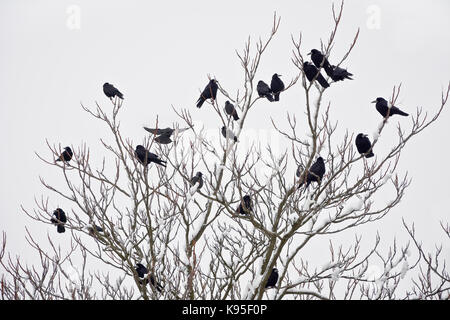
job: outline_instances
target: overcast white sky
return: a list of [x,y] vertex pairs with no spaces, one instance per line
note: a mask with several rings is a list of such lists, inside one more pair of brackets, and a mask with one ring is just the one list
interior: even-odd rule
[[[92,106],[95,100],[109,108],[109,102],[102,92],[102,84],[107,81],[117,86],[125,95],[125,109],[122,115],[122,129],[126,136],[138,142],[145,135],[141,124],[154,122],[158,114],[162,123],[171,124],[176,118],[170,106],[190,108],[195,119],[215,128],[213,112],[204,106],[200,111],[194,107],[199,91],[206,85],[208,74],[214,75],[229,92],[235,92],[242,83],[242,72],[234,50],[241,50],[248,35],[265,37],[270,30],[274,10],[282,19],[278,35],[265,55],[259,73],[259,78],[269,82],[272,74],[278,72],[287,82],[298,73],[291,61],[291,35],[303,32],[303,53],[320,46],[320,40],[328,37],[332,24],[331,1],[110,1],[45,1],[1,0],[0,5],[0,129],[3,149],[0,159],[0,229],[8,233],[8,250],[27,257],[31,251],[26,246],[24,231],[26,225],[38,236],[45,236],[51,227],[37,224],[22,213],[20,207],[33,208],[34,196],[50,195],[52,207],[60,203],[56,196],[46,192],[39,182],[39,175],[55,180],[59,173],[40,162],[33,152],[47,153],[45,138],[52,143],[77,146],[84,141],[95,150],[104,131],[80,109],[80,101]],[[340,60],[359,26],[361,30],[358,42],[352,54],[344,64],[354,75],[354,80],[333,85],[327,92],[325,102],[332,101],[333,115],[343,129],[372,134],[381,118],[370,102],[380,95],[388,98],[394,85],[402,84],[399,107],[412,114],[419,105],[431,114],[438,108],[442,89],[449,81],[450,59],[450,4],[448,0],[424,1],[355,1],[347,1],[333,54]],[[445,110],[437,123],[415,138],[403,151],[399,172],[408,171],[413,180],[402,202],[382,221],[360,230],[374,232],[378,229],[389,243],[395,235],[406,240],[405,233],[400,228],[402,217],[416,224],[419,237],[430,247],[441,242],[443,233],[439,232],[439,221],[448,221],[448,204],[450,176],[448,142],[450,135],[450,110]],[[270,127],[270,116],[283,124],[286,111],[303,114],[301,86],[297,85],[283,96],[279,104],[262,103],[259,112],[252,113],[246,125],[249,129],[264,130]],[[403,121],[409,125],[409,118],[394,118],[378,146],[379,150],[390,145],[388,133],[394,134],[396,122]],[[379,10],[379,28],[369,20],[374,10]],[[79,26],[74,16],[79,9]],[[448,249],[445,254],[449,260],[450,254]]]

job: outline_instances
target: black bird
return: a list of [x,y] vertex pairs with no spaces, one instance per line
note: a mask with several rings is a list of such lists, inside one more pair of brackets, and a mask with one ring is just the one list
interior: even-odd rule
[[236,143],[238,140],[236,136],[235,135],[232,130],[228,129],[224,126],[221,129],[221,131],[222,135],[226,138],[233,138],[233,139]]
[[354,80],[350,77],[354,75],[353,74],[348,72],[347,70],[336,66],[332,66],[333,70],[332,74],[330,76],[333,81],[342,81],[345,79]]
[[227,100],[225,103],[225,110],[227,114],[233,116],[233,119],[236,121],[240,119],[234,106],[231,102]]
[[275,286],[277,282],[279,277],[277,268],[273,268],[273,269],[269,277],[265,286],[265,288],[271,288],[275,287]]
[[117,96],[121,99],[123,99],[123,94],[116,88],[112,85],[108,83],[104,83],[103,87],[103,91],[106,96],[111,99]]
[[378,97],[375,101],[370,102],[372,103],[376,103],[376,108],[379,113],[384,117],[386,118],[387,115],[391,116],[397,114],[402,116],[406,116],[410,115],[402,111],[398,108],[394,106],[393,105],[390,109],[388,106],[388,101],[381,97]]
[[318,75],[316,79],[319,82],[322,87],[326,88],[330,86],[326,80],[315,66],[309,62],[304,62],[303,65],[303,70],[308,80],[311,81]]
[[266,97],[269,101],[273,102],[274,100],[271,89],[270,88],[264,81],[260,80],[257,85],[257,92],[260,98],[261,97]]
[[190,183],[193,187],[197,182],[198,184],[197,190],[200,190],[202,188],[203,184],[202,174],[201,172],[197,172],[195,176],[191,178]]
[[73,155],[73,153],[70,147],[65,147],[64,150],[56,161],[61,161],[68,162],[72,159]]
[[249,195],[245,195],[243,198],[243,200],[239,205],[239,206],[236,211],[238,214],[247,215],[251,212],[253,211],[253,205],[251,199]]
[[147,274],[149,272],[147,268],[143,265],[141,263],[137,263],[135,267],[135,269],[137,273],[140,278],[144,278],[145,274]]
[[59,233],[63,233],[65,232],[65,228],[64,226],[67,221],[66,215],[64,211],[60,208],[57,208],[53,213],[53,214],[55,218],[51,218],[51,220],[50,220],[53,224],[57,225],[57,232]]
[[[157,128],[152,128],[144,127],[145,130],[153,134],[157,135],[157,137],[153,140],[157,142],[157,143],[164,144],[168,144],[172,142],[171,138],[172,134],[177,130],[169,127],[163,129]],[[179,129],[178,132],[180,133],[189,129],[190,128],[182,128],[184,129]]]
[[159,156],[155,154],[150,152],[141,145],[136,146],[135,154],[136,156],[141,163],[146,166],[150,163],[153,162],[164,167],[166,167],[166,161],[163,160],[159,158]]
[[285,87],[285,86],[281,79],[278,77],[282,76],[275,73],[272,77],[271,84],[271,90],[274,96],[274,99],[275,101],[279,101],[279,97],[281,92],[284,91]]
[[296,176],[300,178],[301,175],[304,169],[305,168],[301,165],[299,165],[296,171]]
[[371,143],[367,135],[362,134],[364,133],[359,133],[356,138],[355,141],[356,146],[359,153],[363,155],[367,158],[373,157],[374,155]]
[[[306,179],[306,183],[307,183],[306,187],[308,187],[310,183],[314,181],[319,183],[320,186],[324,173],[325,175],[325,166],[324,161],[322,157],[319,157],[316,161],[310,168],[309,172],[307,174]],[[299,185],[298,189],[299,188],[303,185],[305,181],[302,181]]]
[[322,66],[327,74],[327,75],[331,76],[333,73],[333,69],[326,57],[318,50],[316,49],[312,49],[310,53],[307,54],[311,55],[311,59],[316,67],[319,68],[322,64]]
[[216,98],[218,87],[217,82],[215,79],[211,79],[201,94],[198,100],[197,101],[197,107],[200,109],[205,100],[210,99],[211,99],[215,100]]

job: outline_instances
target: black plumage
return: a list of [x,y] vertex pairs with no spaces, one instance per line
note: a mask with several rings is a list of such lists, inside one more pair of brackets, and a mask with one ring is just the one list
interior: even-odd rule
[[[162,128],[152,128],[144,127],[145,130],[155,135],[156,135],[154,141],[160,144],[168,144],[172,142],[171,135],[172,137],[173,133],[177,130],[169,127],[161,129]],[[190,128],[181,128],[183,129],[178,129],[178,132],[182,132],[187,130]]]
[[354,75],[345,69],[336,66],[332,66],[333,70],[332,74],[330,76],[333,81],[342,81],[345,79],[354,80],[350,77]]
[[301,165],[299,165],[296,171],[296,176],[299,177],[300,177],[304,169],[305,168]]
[[198,183],[197,191],[198,190],[200,190],[202,188],[203,184],[202,174],[201,172],[197,172],[195,176],[190,180],[190,184],[193,186]]
[[239,120],[239,116],[238,115],[235,107],[231,102],[227,100],[225,103],[225,112],[229,115],[234,117],[232,118],[236,121]]
[[260,98],[261,97],[266,97],[269,101],[273,102],[274,100],[271,89],[270,88],[264,81],[260,80],[257,85],[257,92]]
[[328,60],[320,51],[316,49],[312,49],[310,53],[307,55],[311,55],[311,59],[316,67],[318,68],[322,66],[326,73],[330,76],[333,74],[333,69]]
[[276,284],[278,280],[279,276],[277,268],[273,268],[273,269],[269,277],[265,286],[265,288],[271,288],[275,287]]
[[172,142],[171,137],[171,136],[175,130],[171,128],[166,128],[162,129],[156,128],[155,129],[144,127],[145,130],[156,135],[154,141],[161,144],[168,144]]
[[308,80],[311,81],[317,76],[316,80],[317,80],[322,87],[326,88],[330,86],[329,84],[319,71],[314,65],[307,61],[303,63],[303,70]]
[[397,114],[402,116],[406,116],[410,115],[402,111],[398,108],[394,106],[388,107],[388,101],[381,97],[379,97],[374,101],[372,101],[372,103],[376,103],[376,108],[379,113],[385,118],[389,115],[390,116]]
[[281,79],[278,77],[282,76],[275,73],[272,77],[271,84],[271,88],[270,86],[275,101],[279,101],[280,93],[285,90],[285,86]]
[[143,265],[141,263],[137,263],[135,267],[135,269],[137,273],[140,278],[144,278],[145,274],[147,274],[149,272],[147,268]]
[[356,146],[359,153],[363,155],[367,158],[373,157],[374,155],[371,143],[367,135],[362,134],[364,133],[359,133],[356,138],[355,141]]
[[61,161],[68,162],[72,159],[73,155],[73,153],[70,147],[65,147],[64,150],[56,161]]
[[139,162],[146,166],[151,162],[155,163],[164,167],[166,167],[166,161],[163,160],[159,158],[159,156],[155,154],[150,152],[141,145],[136,146],[135,154],[137,158],[138,158]]
[[115,97],[116,96],[120,98],[121,99],[123,99],[123,94],[116,88],[111,84],[107,83],[104,83],[103,87],[103,91],[106,96],[111,99]]
[[218,87],[217,82],[215,79],[211,79],[201,94],[198,100],[197,101],[197,108],[201,108],[202,104],[208,99],[216,100],[214,99],[216,99]]
[[172,135],[175,130],[175,129],[170,128],[168,127],[163,129],[159,128],[152,128],[144,127],[145,130],[153,134],[157,135],[161,135],[165,134],[170,136],[171,135]]
[[[311,182],[318,182],[319,184],[320,185],[326,170],[325,167],[324,161],[322,157],[319,157],[313,165],[311,166],[309,171],[306,176],[306,187],[308,187]],[[299,188],[303,185],[305,181],[302,181],[299,185],[298,189]]]
[[63,233],[65,232],[65,228],[64,226],[67,221],[67,218],[65,212],[60,208],[58,208],[53,212],[54,218],[51,218],[50,222],[56,225],[57,225],[57,232],[59,233]]
[[236,211],[239,214],[246,215],[250,214],[253,210],[253,206],[252,201],[249,195],[245,195],[243,198]]

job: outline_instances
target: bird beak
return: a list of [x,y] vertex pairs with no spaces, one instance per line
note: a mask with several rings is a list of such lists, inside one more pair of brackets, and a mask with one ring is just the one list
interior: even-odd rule
[[370,103],[376,103],[376,100],[375,100]]
[[310,52],[308,53],[307,54],[307,55],[311,55],[311,52]]
[[280,77],[283,75],[278,74],[279,78]]

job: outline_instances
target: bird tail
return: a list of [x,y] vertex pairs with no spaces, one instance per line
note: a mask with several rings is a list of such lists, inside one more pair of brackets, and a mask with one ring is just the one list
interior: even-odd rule
[[273,94],[266,94],[265,97],[271,102],[275,101],[274,100],[273,96],[271,95]]
[[275,101],[279,101],[280,92],[278,92],[274,94],[274,99]]
[[370,153],[365,156],[366,158],[370,158],[374,156],[374,154],[372,150]]
[[57,228],[57,232],[59,233],[63,233],[65,232],[65,228],[62,224],[58,224]]
[[330,86],[328,82],[326,80],[322,75],[319,75],[317,79],[317,80],[320,84],[322,87],[327,88]]
[[162,160],[157,159],[159,160],[156,161],[154,162],[164,167],[166,167],[166,161]]
[[197,108],[201,108],[202,104],[204,103],[205,99],[201,96],[197,101]]
[[399,115],[404,116],[409,116],[409,114],[404,112],[400,110],[398,112]]
[[234,112],[233,115],[233,119],[236,121],[240,119],[236,112]]
[[121,99],[125,99],[123,97],[123,94],[120,92],[117,92],[117,96]]

